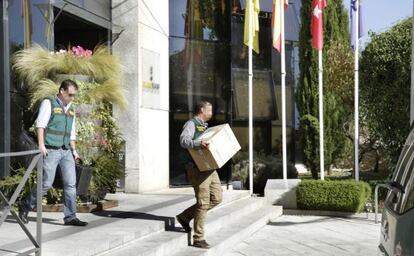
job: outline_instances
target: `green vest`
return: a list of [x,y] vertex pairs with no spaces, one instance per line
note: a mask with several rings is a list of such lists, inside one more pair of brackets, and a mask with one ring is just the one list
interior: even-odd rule
[[75,114],[73,103],[69,108],[65,115],[63,107],[59,103],[57,97],[48,98],[51,103],[51,116],[46,129],[45,142],[46,146],[60,147],[65,146],[68,150],[70,147],[70,138],[72,127],[73,121]]
[[[207,128],[207,127],[201,124],[199,120],[194,117],[190,120],[194,123],[195,127],[195,132],[193,136],[193,140],[194,140],[200,136]],[[192,158],[188,150],[180,148],[179,158],[180,162],[184,165],[190,162],[193,162]]]
[[197,139],[200,135],[204,133],[204,132],[207,128],[207,126],[203,125],[197,118],[193,117],[192,120],[193,124],[194,122],[195,128],[195,132],[193,138],[193,140]]

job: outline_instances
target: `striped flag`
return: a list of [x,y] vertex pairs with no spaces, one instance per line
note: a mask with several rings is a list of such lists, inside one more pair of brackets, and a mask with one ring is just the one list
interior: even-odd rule
[[279,52],[281,51],[281,34],[282,30],[281,23],[281,18],[282,13],[281,6],[280,2],[283,1],[284,3],[284,8],[287,9],[288,5],[288,0],[273,0],[273,5],[272,26],[273,39],[272,43],[273,47]]

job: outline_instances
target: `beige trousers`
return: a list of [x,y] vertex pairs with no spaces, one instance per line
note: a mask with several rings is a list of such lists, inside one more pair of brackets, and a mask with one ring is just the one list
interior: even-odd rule
[[189,223],[194,218],[194,230],[193,241],[199,241],[204,240],[204,227],[207,211],[211,209],[221,203],[222,199],[222,190],[220,180],[217,171],[200,171],[195,165],[191,163],[186,166],[187,176],[191,183],[194,189],[195,195],[197,202],[193,205],[185,210],[180,214],[179,213],[180,218]]

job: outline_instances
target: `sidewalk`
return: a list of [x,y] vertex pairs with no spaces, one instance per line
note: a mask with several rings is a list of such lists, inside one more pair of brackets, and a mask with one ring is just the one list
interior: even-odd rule
[[269,224],[254,234],[248,239],[239,244],[230,252],[224,256],[255,256],[259,255],[263,256],[267,255],[282,256],[323,256],[327,255],[344,256],[354,255],[365,256],[372,256],[377,255],[377,247],[379,243],[380,229],[380,224],[376,224],[371,220],[366,220],[354,218],[321,217],[319,216],[295,216],[283,215],[274,222]]

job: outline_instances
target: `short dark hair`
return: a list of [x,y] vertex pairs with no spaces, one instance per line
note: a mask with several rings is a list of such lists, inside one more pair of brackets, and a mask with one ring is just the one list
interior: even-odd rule
[[78,90],[78,86],[75,81],[74,81],[70,79],[65,79],[67,80],[63,80],[59,88],[59,92],[62,89],[66,91],[68,90],[69,86],[73,86],[76,90]]
[[197,114],[201,113],[201,109],[206,107],[207,106],[212,106],[212,104],[210,102],[206,101],[200,101],[195,107],[195,114]]

